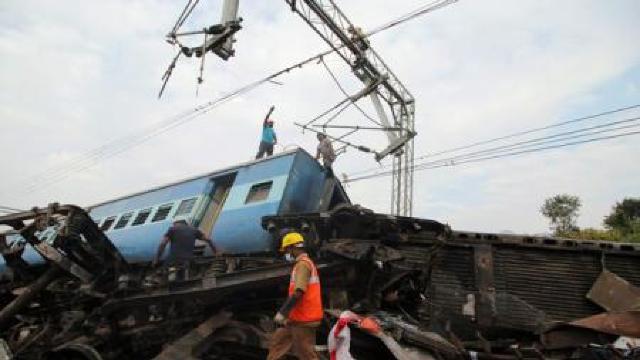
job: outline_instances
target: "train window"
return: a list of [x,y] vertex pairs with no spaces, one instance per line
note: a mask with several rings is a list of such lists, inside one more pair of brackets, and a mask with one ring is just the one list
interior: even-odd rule
[[119,219],[115,226],[114,225],[114,230],[123,228],[127,225],[133,214],[132,212],[128,212],[128,213],[123,214]]
[[252,186],[245,200],[245,204],[262,201],[268,198],[269,193],[272,186],[273,181],[269,181],[267,182],[259,183]]
[[113,223],[115,222],[115,216],[113,216],[105,219],[105,220],[100,227],[100,229],[104,232],[108,231]]
[[140,225],[145,223],[151,213],[152,210],[153,209],[150,208],[146,209],[140,210],[132,223],[132,226],[135,226]]
[[182,200],[178,207],[175,213],[174,217],[176,217],[182,215],[186,215],[191,213],[193,209],[197,199],[196,197],[193,198]]
[[154,215],[151,222],[155,222],[165,220],[168,216],[173,206],[173,203],[168,203],[170,204],[165,204],[160,206]]

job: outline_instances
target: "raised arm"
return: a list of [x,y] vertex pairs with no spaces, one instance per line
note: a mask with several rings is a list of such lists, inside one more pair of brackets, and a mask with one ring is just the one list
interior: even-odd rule
[[263,127],[266,127],[267,123],[268,119],[269,121],[270,116],[274,110],[275,108],[276,107],[272,105],[269,110],[267,114],[264,119],[263,123]]

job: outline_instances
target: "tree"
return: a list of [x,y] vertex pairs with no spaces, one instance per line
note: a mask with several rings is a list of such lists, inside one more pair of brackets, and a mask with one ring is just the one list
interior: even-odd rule
[[543,205],[540,210],[545,217],[549,218],[551,224],[550,228],[554,231],[555,235],[559,235],[577,230],[576,221],[579,214],[578,211],[581,205],[581,201],[579,197],[567,194],[559,194],[545,200]]
[[617,202],[615,206],[613,206],[611,213],[604,218],[604,225],[609,229],[618,231],[625,235],[635,233],[640,227],[640,198],[626,198],[621,202]]

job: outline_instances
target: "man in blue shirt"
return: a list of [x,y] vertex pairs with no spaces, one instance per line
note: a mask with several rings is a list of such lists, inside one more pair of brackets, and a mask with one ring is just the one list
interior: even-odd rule
[[259,150],[256,156],[256,159],[261,159],[265,154],[270,157],[273,153],[273,147],[277,142],[277,138],[275,132],[273,128],[273,121],[269,118],[274,109],[273,105],[269,111],[263,122],[263,126]]

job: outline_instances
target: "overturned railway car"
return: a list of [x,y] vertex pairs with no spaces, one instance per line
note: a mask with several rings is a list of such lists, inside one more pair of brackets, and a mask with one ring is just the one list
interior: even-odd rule
[[[631,295],[640,284],[640,248],[633,245],[452,231],[447,225],[433,220],[377,214],[352,204],[338,181],[324,174],[316,161],[303,150],[294,150],[261,160],[253,161],[98,204],[85,209],[69,205],[56,205],[1,217],[0,224],[8,228],[0,236],[3,259],[0,287],[0,357],[23,359],[264,359],[271,331],[276,327],[271,318],[285,296],[291,267],[274,250],[282,233],[292,229],[302,232],[320,271],[326,315],[317,341],[322,356],[329,329],[343,309],[375,317],[382,328],[376,335],[353,328],[352,353],[357,359],[560,359],[579,358],[591,351],[606,351],[620,334],[634,335],[634,312],[601,294],[614,291]],[[169,269],[149,266],[161,237],[172,222],[182,218],[211,236],[221,252],[214,256],[197,247],[186,279],[172,280]],[[573,322],[609,314],[617,310],[618,331]]]
[[[215,240],[216,248],[226,254],[247,254],[273,251],[271,235],[260,227],[261,216],[327,210],[341,204],[351,203],[339,182],[333,178],[327,178],[318,163],[303,149],[295,149],[265,159],[253,161],[201,175],[90,206],[87,210],[96,223],[128,262],[138,262],[151,261],[155,255],[159,241],[174,221],[185,220]],[[42,264],[43,260],[36,250],[17,234],[7,234],[7,241],[26,244],[22,258],[29,264]],[[55,229],[50,227],[36,234],[43,239],[54,235]],[[0,258],[0,271],[4,272],[5,262]]]

